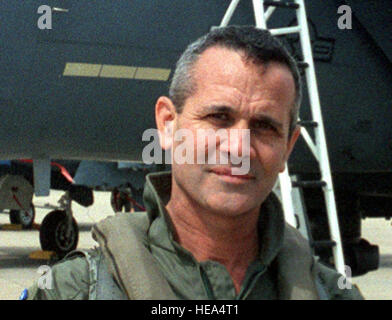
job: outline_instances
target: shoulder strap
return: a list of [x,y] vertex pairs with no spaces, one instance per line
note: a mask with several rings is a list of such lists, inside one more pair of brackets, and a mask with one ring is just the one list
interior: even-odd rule
[[150,222],[145,212],[135,212],[133,213],[122,213],[105,219],[93,227],[92,233],[94,238],[99,244],[105,259],[107,269],[117,282],[120,287],[126,294],[129,299],[141,300],[158,299],[177,299],[161,272],[155,260],[148,249],[147,238],[147,234]]
[[89,285],[89,292],[88,294],[89,300],[96,300],[96,290],[97,276],[97,272],[98,266],[96,257],[97,255],[97,250],[88,251],[86,250],[81,250],[77,249],[79,250],[74,250],[67,254],[64,258],[65,259],[71,258],[74,257],[80,257],[84,258],[87,262],[88,263]]
[[285,300],[311,300],[320,298],[316,282],[317,277],[314,268],[314,259],[310,252],[309,244],[296,229],[287,224],[286,224],[284,240],[284,245],[277,258],[279,298]]
[[95,262],[97,266],[97,273],[96,277],[97,277],[95,292],[95,297],[90,295],[90,299],[94,298],[97,300],[126,300],[127,298],[126,296],[120,289],[110,273],[108,272],[106,262],[105,264],[104,259],[102,253],[100,252],[96,257]]
[[109,273],[103,256],[101,252],[98,248],[91,250],[75,250],[68,254],[65,258],[70,258],[76,256],[83,257],[87,261],[89,270],[89,285],[88,300],[124,300],[128,298],[125,295],[120,289],[117,284]]

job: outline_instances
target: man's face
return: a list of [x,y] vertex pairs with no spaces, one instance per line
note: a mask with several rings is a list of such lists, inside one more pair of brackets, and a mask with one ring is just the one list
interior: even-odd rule
[[[173,180],[172,197],[178,197],[199,208],[213,212],[232,216],[251,211],[257,210],[271,191],[279,173],[284,170],[286,161],[298,136],[299,130],[295,131],[291,138],[288,137],[290,118],[290,112],[295,96],[294,80],[288,68],[281,64],[272,62],[267,65],[256,65],[250,60],[246,61],[242,52],[219,47],[213,47],[206,50],[200,57],[195,66],[193,79],[196,86],[194,94],[187,99],[180,114],[175,113],[172,124],[173,133],[180,129],[187,129],[196,137],[199,129],[228,130],[230,138],[231,129],[250,129],[250,171],[245,175],[231,175],[233,164],[219,164],[219,156],[217,164],[197,164],[196,154],[199,149],[207,154],[211,152],[211,146],[207,146],[207,141],[192,140],[195,157],[194,164],[179,164],[173,161],[172,168]],[[222,152],[240,154],[244,139],[238,138],[225,144],[218,138],[215,147],[218,155]],[[173,150],[183,142],[172,141]]]

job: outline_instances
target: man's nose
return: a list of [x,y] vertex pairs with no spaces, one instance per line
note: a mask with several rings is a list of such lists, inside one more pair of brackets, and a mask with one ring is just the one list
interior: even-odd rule
[[255,157],[256,153],[251,143],[250,136],[250,130],[248,125],[246,121],[240,121],[235,125],[228,129],[228,141],[221,146],[221,151],[224,151],[228,153],[228,155],[240,157],[245,157],[247,156],[251,158]]

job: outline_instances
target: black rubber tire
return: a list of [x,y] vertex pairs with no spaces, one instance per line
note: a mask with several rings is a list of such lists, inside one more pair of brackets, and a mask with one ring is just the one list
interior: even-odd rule
[[19,224],[19,210],[10,210],[9,216],[10,220],[10,223],[13,224]]
[[49,251],[55,251],[58,256],[61,257],[65,256],[68,253],[76,249],[78,242],[78,237],[79,233],[78,226],[75,219],[73,217],[72,220],[71,236],[68,240],[64,237],[66,228],[66,215],[65,211],[61,210],[56,210],[49,213],[43,220],[40,229],[40,237],[41,249]]
[[10,220],[11,224],[21,224],[23,229],[31,229],[34,222],[35,216],[35,208],[33,204],[31,204],[30,207],[29,211],[26,216],[24,210],[10,210],[9,217],[10,215]]

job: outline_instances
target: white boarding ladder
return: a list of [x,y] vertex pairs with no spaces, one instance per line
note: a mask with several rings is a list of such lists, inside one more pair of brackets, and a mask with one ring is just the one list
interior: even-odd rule
[[[295,214],[294,207],[294,192],[293,188],[300,187],[318,187],[322,188],[324,196],[330,234],[330,240],[320,244],[323,244],[332,247],[334,262],[336,270],[345,276],[345,266],[334,193],[325,135],[320,104],[310,38],[305,7],[303,0],[293,0],[292,2],[280,1],[252,0],[255,19],[256,27],[263,29],[268,29],[267,24],[268,20],[276,8],[292,9],[296,11],[298,25],[273,29],[269,29],[272,35],[278,36],[295,33],[299,34],[301,48],[304,61],[297,64],[305,69],[305,73],[310,102],[311,112],[313,120],[299,121],[301,127],[301,134],[313,155],[318,163],[321,175],[321,180],[317,181],[291,181],[287,166],[284,172],[279,175],[279,180],[282,202],[286,220],[290,224],[298,228],[297,223],[297,218],[301,221],[306,221],[305,212],[301,210]],[[220,27],[227,26],[240,0],[232,0],[221,22]],[[306,126],[314,129],[315,142],[307,131]],[[307,239],[311,239],[311,235],[309,233],[304,235]],[[302,230],[310,230],[308,227]],[[266,5],[267,10],[263,11]]]

